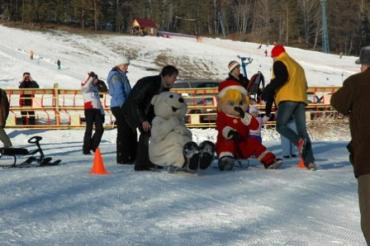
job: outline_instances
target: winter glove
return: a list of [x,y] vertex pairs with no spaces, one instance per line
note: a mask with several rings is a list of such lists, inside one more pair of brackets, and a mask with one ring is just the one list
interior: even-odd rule
[[268,122],[270,120],[271,116],[272,115],[265,115],[264,117],[263,115],[262,122],[264,123]]
[[245,114],[245,113],[241,107],[236,107],[238,106],[234,107],[234,110],[239,113],[240,118],[244,118]]
[[228,134],[228,137],[237,142],[241,141],[242,139],[242,138],[238,132],[233,130],[230,130]]

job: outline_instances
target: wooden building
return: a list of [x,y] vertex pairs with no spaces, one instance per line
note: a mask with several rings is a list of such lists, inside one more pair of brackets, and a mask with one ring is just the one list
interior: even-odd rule
[[132,33],[142,35],[157,35],[158,28],[156,23],[152,20],[148,19],[135,18],[133,21],[132,26]]

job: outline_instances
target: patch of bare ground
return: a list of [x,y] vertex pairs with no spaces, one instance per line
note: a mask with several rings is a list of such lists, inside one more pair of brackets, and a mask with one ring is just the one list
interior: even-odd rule
[[167,54],[161,53],[156,58],[154,62],[157,66],[162,67],[166,65],[173,65],[178,68],[180,73],[179,76],[180,79],[215,79],[217,76],[217,74],[213,72],[212,66],[208,65],[204,60],[194,58],[190,59],[187,56],[175,57]]
[[350,139],[350,133],[348,120],[349,119],[345,118],[340,119],[331,117],[323,117],[313,120],[309,121],[307,125],[308,125],[308,129],[310,134],[314,141],[315,140],[336,139],[345,141]]

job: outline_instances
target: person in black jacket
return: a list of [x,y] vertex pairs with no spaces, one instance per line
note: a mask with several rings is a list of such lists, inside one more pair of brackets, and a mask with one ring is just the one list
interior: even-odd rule
[[248,78],[244,77],[241,73],[240,67],[240,63],[234,60],[232,61],[230,61],[228,65],[229,72],[228,77],[226,80],[227,81],[231,81],[229,80],[235,81],[239,83],[247,90],[248,90],[249,81]]
[[12,146],[12,144],[9,137],[6,133],[4,129],[6,125],[6,121],[9,114],[9,107],[10,107],[8,98],[7,97],[6,91],[0,88],[0,140],[3,144],[4,147],[7,148]]
[[150,135],[151,123],[154,117],[154,111],[151,103],[152,97],[164,91],[168,91],[176,80],[179,72],[175,66],[167,65],[161,71],[160,75],[145,77],[137,81],[122,108],[124,116],[124,119],[129,126],[134,130],[139,127],[140,133],[139,141],[138,143],[135,164],[135,171],[150,170],[156,166],[150,162],[148,152],[148,146]]
[[[24,72],[23,75],[23,79],[20,83],[19,88],[39,88],[39,86],[37,82],[33,80],[29,72]],[[32,109],[27,111],[21,111],[22,119],[24,125],[29,124],[33,125],[34,123],[35,125],[35,113]],[[26,93],[22,93],[20,96],[20,103],[19,101],[20,106],[22,106],[31,107],[34,95],[31,91]],[[27,118],[27,113],[29,117],[29,119],[27,119]]]

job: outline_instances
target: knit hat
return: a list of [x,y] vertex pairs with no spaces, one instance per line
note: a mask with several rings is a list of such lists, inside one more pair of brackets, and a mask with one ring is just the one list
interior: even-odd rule
[[220,83],[218,89],[219,91],[218,96],[219,98],[223,97],[228,90],[237,90],[241,92],[242,94],[246,95],[248,94],[246,89],[239,83],[235,81],[230,80],[226,80],[226,81]]
[[126,65],[130,64],[130,61],[128,57],[124,56],[121,56],[123,57],[118,58],[115,63],[114,65],[115,65],[128,64]]
[[280,54],[285,52],[285,49],[283,45],[278,45],[274,46],[271,52],[271,57],[274,58],[279,56]]
[[236,67],[240,66],[240,63],[234,60],[233,60],[231,61],[230,61],[228,65],[229,73],[231,73]]

